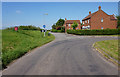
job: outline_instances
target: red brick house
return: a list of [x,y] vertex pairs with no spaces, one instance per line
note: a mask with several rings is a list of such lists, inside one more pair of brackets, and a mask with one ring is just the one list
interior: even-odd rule
[[83,26],[82,24],[82,29],[105,29],[109,28],[110,29],[116,29],[117,27],[117,19],[113,13],[113,15],[109,15],[102,10],[101,11],[101,7],[100,5],[98,11],[95,12],[91,14],[91,12],[89,12],[89,15],[82,20]]
[[80,20],[67,20],[65,17],[65,22],[63,26],[65,26],[65,31],[69,29],[73,29],[72,26],[72,25],[74,22],[78,23],[78,27],[75,28],[77,29],[81,29],[81,25]]

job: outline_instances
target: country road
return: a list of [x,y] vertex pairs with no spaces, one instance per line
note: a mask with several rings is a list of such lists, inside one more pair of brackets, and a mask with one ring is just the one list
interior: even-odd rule
[[70,35],[62,33],[52,33],[54,34],[56,38],[54,41],[47,44],[43,46],[32,50],[32,51],[9,65],[7,69],[3,70],[3,75],[117,75],[118,73],[117,66],[107,61],[102,57],[92,48],[92,44],[97,41],[106,40],[117,39],[117,37],[106,37],[108,36],[103,37],[81,36]]

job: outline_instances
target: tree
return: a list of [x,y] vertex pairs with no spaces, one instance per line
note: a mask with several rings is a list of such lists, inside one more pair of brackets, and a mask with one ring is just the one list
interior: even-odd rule
[[63,26],[63,25],[65,21],[65,20],[60,18],[57,22],[56,25],[57,26]]
[[59,29],[57,28],[62,27],[65,21],[65,20],[60,18],[56,23],[52,25],[52,29]]
[[56,29],[56,24],[53,24],[52,27],[52,29]]
[[75,21],[72,25],[72,28],[75,30],[78,25],[77,21],[76,23]]
[[120,16],[117,16],[117,27],[120,28]]

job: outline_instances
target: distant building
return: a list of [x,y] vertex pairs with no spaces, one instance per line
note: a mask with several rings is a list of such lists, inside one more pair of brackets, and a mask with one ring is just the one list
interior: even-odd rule
[[101,11],[101,7],[100,5],[98,10],[99,11],[97,11],[93,13],[89,12],[89,15],[82,20],[83,26],[82,24],[82,29],[108,29],[106,28],[112,29],[116,29],[117,27],[117,19],[113,13],[113,15],[109,15],[102,10]]
[[72,31],[73,27],[72,29],[72,25],[74,22],[78,23],[78,27],[76,27],[76,31],[77,29],[81,29],[81,25],[80,20],[67,20],[65,17],[65,22],[63,26],[65,26],[65,31],[69,29],[71,29]]

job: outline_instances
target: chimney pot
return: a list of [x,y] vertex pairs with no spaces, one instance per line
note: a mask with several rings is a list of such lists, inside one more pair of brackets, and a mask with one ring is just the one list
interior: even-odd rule
[[65,22],[67,20],[65,17]]
[[91,11],[89,11],[89,16],[91,13]]
[[99,10],[101,10],[101,6],[99,6]]

